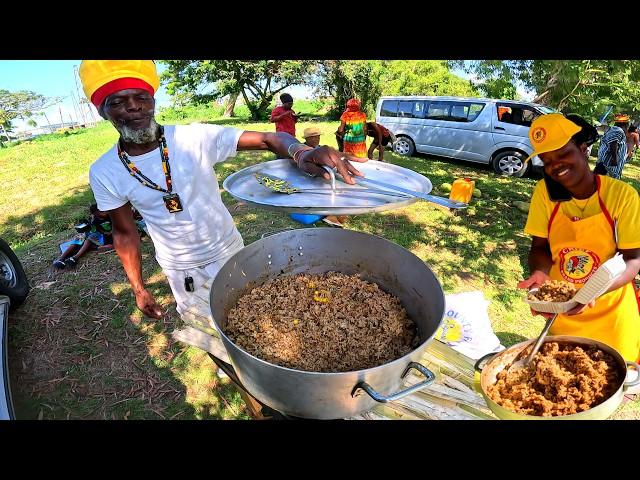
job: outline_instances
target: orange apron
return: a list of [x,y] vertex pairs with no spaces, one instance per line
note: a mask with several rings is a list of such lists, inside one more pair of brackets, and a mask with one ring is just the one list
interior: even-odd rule
[[[602,213],[574,222],[559,210],[560,203],[556,203],[548,224],[548,237],[553,263],[549,274],[552,279],[571,282],[580,288],[602,263],[613,257],[617,250],[616,226],[600,197],[600,177],[596,175],[598,199]],[[640,358],[640,305],[633,283],[631,282],[598,298],[593,308],[587,308],[581,314],[570,316],[559,314],[550,330],[551,335],[569,335],[591,338],[602,342],[616,349],[626,360],[635,361]]]

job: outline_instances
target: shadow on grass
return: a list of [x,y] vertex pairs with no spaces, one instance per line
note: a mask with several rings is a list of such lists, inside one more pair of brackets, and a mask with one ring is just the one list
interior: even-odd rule
[[500,341],[502,345],[508,348],[509,347],[518,343],[523,342],[529,340],[529,338],[519,334],[508,332],[494,332]]
[[[92,195],[88,186],[61,200],[60,204],[21,218],[11,218],[7,238],[25,240],[18,253],[33,288],[24,304],[9,317],[9,367],[15,410],[18,419],[52,418],[59,419],[187,419],[248,418],[236,387],[216,375],[217,368],[204,351],[171,341],[171,333],[180,322],[168,284],[155,260],[153,246],[148,238],[142,244],[143,272],[147,287],[168,312],[161,321],[149,321],[138,311],[123,269],[116,255],[88,253],[74,270],[54,271],[50,263],[60,253],[58,245],[76,232],[70,227],[77,218],[85,215]],[[30,241],[14,230],[24,228],[39,218],[44,219],[43,235],[32,234]]]
[[[170,332],[180,323],[168,285],[153,257],[153,246],[148,240],[143,243],[143,275],[150,290],[168,310],[163,321],[153,322],[143,318],[137,310],[121,265],[115,255],[87,255],[75,271],[58,273],[51,271],[51,261],[58,253],[57,244],[73,233],[71,227],[78,216],[84,216],[92,195],[87,186],[60,200],[60,204],[21,218],[11,217],[6,225],[7,237],[21,243],[19,253],[35,288],[23,306],[10,318],[11,368],[16,407],[19,418],[62,418],[246,418],[245,408],[235,387],[217,379],[213,363],[203,351],[171,342]],[[514,267],[502,261],[506,252],[515,253],[522,264],[526,261],[528,245],[522,232],[526,215],[509,206],[513,200],[528,201],[532,184],[530,180],[486,176],[492,174],[466,163],[447,163],[431,158],[408,159],[389,154],[387,160],[428,176],[435,186],[463,176],[477,177],[484,195],[469,208],[454,215],[447,210],[425,203],[379,215],[359,215],[348,218],[348,227],[380,236],[413,251],[430,265],[447,291],[469,283],[480,289],[488,283],[501,288],[497,299],[507,305],[519,298],[519,293],[508,285],[512,280]],[[287,228],[304,228],[284,214],[251,207],[237,201],[223,190],[222,195],[247,245],[267,233]],[[231,173],[258,162],[274,159],[275,155],[268,152],[243,152],[236,158],[216,165],[219,184]],[[501,339],[504,344],[518,340],[516,335],[503,332]]]

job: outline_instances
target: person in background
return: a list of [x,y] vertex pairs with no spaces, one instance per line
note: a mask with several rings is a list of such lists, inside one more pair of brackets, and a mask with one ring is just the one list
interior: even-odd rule
[[626,134],[627,150],[627,162],[631,159],[637,147],[640,146],[640,136],[637,131],[637,127],[633,125],[630,125]]
[[629,116],[625,114],[617,114],[614,118],[614,125],[606,131],[601,140],[598,155],[598,160],[594,172],[603,175],[608,175],[619,180],[621,176],[622,170],[627,159],[627,140],[626,135],[629,125]]
[[366,114],[360,110],[361,105],[359,100],[352,98],[347,101],[345,111],[340,118],[341,123],[338,129],[337,134],[342,136],[343,148],[341,151],[362,158],[367,158],[366,137]]
[[[305,140],[305,145],[315,148],[319,145],[321,133],[317,127],[310,127],[305,129],[303,133],[303,137]],[[343,228],[346,220],[347,216],[342,215],[338,216],[333,215],[329,215],[322,218],[323,222],[336,227]]]
[[72,240],[61,246],[68,245],[57,259],[53,261],[53,266],[57,269],[62,269],[75,267],[79,259],[87,252],[91,250],[106,251],[113,249],[113,238],[111,232],[112,228],[110,218],[107,212],[102,211],[97,208],[97,203],[89,206],[90,215],[89,219],[76,226],[78,233]]
[[373,153],[377,147],[378,151],[378,161],[384,161],[384,151],[391,141],[391,144],[395,143],[396,139],[395,135],[385,127],[375,122],[367,122],[367,135],[374,138],[370,146],[368,152],[368,158],[373,159]]
[[292,109],[293,103],[293,97],[286,92],[279,96],[283,106],[277,106],[271,111],[270,122],[275,123],[276,128],[276,132],[282,132],[287,133],[295,137],[295,131],[296,133],[295,125],[299,117]]
[[308,127],[303,132],[303,137],[305,140],[304,144],[310,147],[314,148],[319,145],[320,141],[321,132],[319,128],[315,127]]
[[568,335],[595,339],[613,347],[628,361],[638,361],[640,354],[640,308],[633,280],[640,269],[640,198],[633,186],[614,178],[599,175],[591,171],[586,156],[587,146],[597,139],[596,129],[579,116],[554,113],[538,117],[531,125],[529,135],[535,153],[544,163],[544,177],[534,189],[525,230],[532,238],[528,260],[530,276],[517,284],[518,288],[527,289],[538,287],[548,280],[570,282],[580,289],[603,263],[620,253],[626,265],[625,271],[618,277],[604,294],[588,304],[580,304],[566,313],[558,315],[550,329],[549,335]]

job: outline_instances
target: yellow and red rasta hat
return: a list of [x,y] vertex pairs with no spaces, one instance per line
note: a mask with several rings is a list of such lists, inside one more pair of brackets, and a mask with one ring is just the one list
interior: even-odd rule
[[625,114],[616,114],[614,117],[614,122],[617,123],[623,123],[631,121],[629,115]]
[[148,91],[152,96],[159,87],[159,77],[157,73],[155,63],[151,60],[83,60],[79,68],[79,74],[86,96],[98,109],[106,97],[118,91],[128,89],[140,89]]
[[550,114],[542,115],[535,119],[532,123],[529,130],[529,137],[534,151],[525,161],[525,162],[534,156],[547,152],[557,150],[565,146],[575,134],[582,130],[582,128],[559,113],[552,113]]

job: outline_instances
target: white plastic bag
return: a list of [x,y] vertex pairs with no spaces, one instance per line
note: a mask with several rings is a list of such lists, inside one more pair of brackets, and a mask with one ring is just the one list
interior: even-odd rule
[[487,309],[490,303],[485,299],[481,290],[461,293],[445,295],[446,305],[444,318],[442,324],[436,332],[434,338],[447,344],[455,350],[472,359],[477,359],[488,353],[502,351],[504,348],[492,329]]

